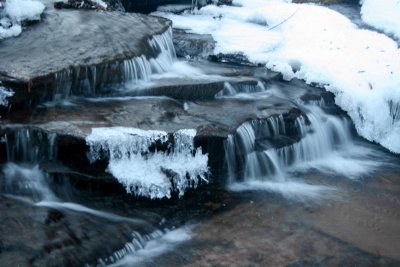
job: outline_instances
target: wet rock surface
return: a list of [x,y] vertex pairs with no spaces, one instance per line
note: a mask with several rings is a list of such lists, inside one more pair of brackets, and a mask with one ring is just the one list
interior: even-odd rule
[[[309,180],[322,180],[329,184],[334,184],[343,194],[334,199],[310,201],[304,203],[292,202],[268,192],[254,192],[235,195],[236,202],[223,202],[227,210],[216,214],[209,220],[204,221],[193,230],[193,238],[179,246],[174,251],[146,261],[141,266],[298,266],[397,266],[400,262],[398,250],[400,244],[399,211],[399,177],[395,173],[398,166],[368,182],[350,182],[339,178],[334,181],[329,177],[314,175]],[[222,203],[208,203],[210,207]]]
[[[66,71],[75,70],[75,79],[79,80],[80,76],[87,77],[89,73],[94,77],[94,84],[108,82],[103,80],[112,75],[113,64],[118,63],[124,60],[144,55],[148,57],[153,57],[157,56],[148,41],[155,35],[161,34],[167,31],[171,25],[170,21],[162,18],[146,16],[139,14],[132,14],[116,12],[105,12],[66,10],[55,10],[50,8],[45,11],[43,21],[38,24],[33,25],[19,37],[1,41],[0,46],[0,52],[2,59],[0,63],[0,79],[5,86],[12,88],[17,92],[15,98],[26,99],[34,99],[46,95],[46,91],[53,90],[56,79],[56,75]],[[99,68],[96,73],[92,73],[95,67]]]
[[211,35],[202,35],[198,34],[188,33],[183,30],[179,29],[174,29],[174,37],[173,41],[176,49],[176,53],[178,57],[191,58],[202,58],[207,59],[209,56],[214,54],[215,42]]

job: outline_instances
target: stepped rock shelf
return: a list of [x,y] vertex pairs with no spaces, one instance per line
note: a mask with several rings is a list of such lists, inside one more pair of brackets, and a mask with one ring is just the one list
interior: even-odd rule
[[[293,101],[269,94],[266,85],[275,79],[274,84],[281,80],[261,67],[217,64],[199,61],[190,64],[177,61],[173,44],[171,24],[168,20],[155,17],[133,14],[48,10],[42,24],[34,25],[12,44],[7,40],[0,46],[6,56],[1,65],[0,77],[4,85],[14,90],[15,94],[10,100],[11,111],[4,111],[0,133],[3,138],[0,161],[27,162],[39,164],[44,171],[57,175],[69,175],[73,180],[77,177],[86,183],[119,184],[126,192],[151,199],[169,197],[175,194],[181,197],[187,189],[194,188],[222,170],[225,158],[224,145],[229,135],[234,135],[239,127],[248,121],[273,119],[279,117],[285,124],[285,136],[277,136],[267,141],[268,145],[277,148],[298,142],[300,138],[295,128],[296,120],[306,114]],[[309,92],[317,91],[303,84],[297,90],[296,99]],[[239,93],[262,93],[258,96],[249,98],[234,98]],[[28,40],[36,40],[29,44],[33,49],[21,49]],[[185,76],[181,71],[188,68],[194,70]],[[320,91],[315,95],[318,101],[322,96]],[[192,45],[184,44],[184,49],[191,49]],[[175,70],[178,74],[170,78]],[[186,38],[182,32],[180,38]]]
[[78,83],[71,86],[80,87],[80,90],[90,91],[105,83],[116,83],[125,80],[123,70],[127,60],[132,60],[136,58],[156,58],[162,49],[152,42],[153,38],[170,32],[171,22],[162,18],[130,13],[108,12],[97,12],[62,10],[56,10],[49,8],[44,14],[41,22],[31,26],[19,37],[0,41],[0,80],[4,86],[13,88],[15,95],[11,101],[15,104],[37,100],[38,97],[48,101],[51,97],[52,91],[61,86],[63,77],[68,76]]

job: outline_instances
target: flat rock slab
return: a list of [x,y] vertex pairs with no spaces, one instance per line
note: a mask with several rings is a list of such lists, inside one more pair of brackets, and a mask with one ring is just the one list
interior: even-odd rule
[[92,128],[121,126],[139,128],[145,130],[160,130],[172,133],[180,129],[194,128],[198,130],[197,136],[212,137],[225,137],[236,130],[246,120],[261,118],[287,113],[295,107],[291,102],[272,97],[257,99],[223,99],[206,101],[186,102],[163,97],[107,99],[78,100],[71,102],[69,106],[37,109],[28,113],[14,113],[3,120],[3,128],[11,128],[17,125],[23,125],[36,128],[51,133],[83,139],[90,134]]
[[0,42],[0,81],[25,83],[39,77],[44,77],[74,67],[88,67],[106,63],[110,63],[143,55],[149,56],[153,53],[148,41],[152,36],[163,33],[171,26],[171,22],[162,18],[130,13],[85,11],[73,10],[55,10],[51,8],[45,12],[41,22],[30,27],[17,38],[11,38]]

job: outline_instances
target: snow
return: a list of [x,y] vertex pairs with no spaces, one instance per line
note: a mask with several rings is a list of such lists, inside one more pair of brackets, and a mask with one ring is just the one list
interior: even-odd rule
[[97,4],[105,9],[107,9],[107,5],[104,1],[100,0],[91,0],[96,3],[97,3]]
[[24,21],[31,21],[40,20],[40,17],[43,12],[45,8],[44,4],[38,1],[30,0],[7,0],[3,11],[0,11],[0,40],[11,37],[15,37],[21,34],[22,30],[21,23]]
[[386,0],[383,2],[379,0],[362,0],[361,14],[364,21],[374,27],[382,30],[385,32],[394,36],[400,40],[400,0]]
[[371,31],[359,29],[341,14],[321,6],[305,4],[293,4],[289,1],[277,0],[233,0],[234,6],[219,6],[209,5],[192,14],[184,13],[180,15],[163,12],[156,12],[152,14],[172,19],[174,27],[186,29],[199,34],[212,34],[217,43],[214,53],[235,54],[244,54],[251,62],[264,64],[267,68],[281,73],[286,80],[297,78],[322,87],[335,94],[336,104],[346,111],[352,119],[359,134],[368,140],[377,142],[395,153],[400,153],[400,51],[396,42],[384,35]]
[[[207,181],[206,176],[208,172],[208,156],[203,154],[200,148],[195,150],[193,143],[193,139],[197,132],[192,129],[185,129],[177,131],[173,135],[173,147],[168,141],[168,134],[162,131],[140,130],[142,129],[119,127],[113,127],[109,128],[93,128],[91,134],[85,139],[90,148],[89,157],[92,162],[104,158],[104,153],[108,154],[109,161],[108,170],[125,188],[128,193],[151,198],[170,198],[173,191],[178,192],[179,196],[182,196],[187,188],[195,188],[201,180]],[[168,145],[168,151],[164,152],[156,151],[151,153],[149,148],[157,144]]]
[[6,3],[5,8],[5,12],[8,17],[14,22],[20,23],[21,22],[27,20],[40,20],[40,16],[44,10],[46,8],[45,7],[41,2],[32,0],[7,0]]

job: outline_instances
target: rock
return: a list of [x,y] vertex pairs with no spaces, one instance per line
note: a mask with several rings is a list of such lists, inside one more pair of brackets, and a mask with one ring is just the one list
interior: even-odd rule
[[[121,2],[127,12],[132,12],[149,13],[157,10],[158,7],[164,5],[192,5],[193,1],[191,0],[155,0],[139,1],[121,0]],[[232,4],[232,0],[220,0],[216,1],[212,0],[195,0],[194,2],[197,6],[199,8],[206,5],[211,4],[216,4],[221,5],[223,4],[228,5]]]
[[200,58],[207,59],[209,56],[214,54],[215,42],[211,35],[205,34],[198,34],[188,33],[183,30],[179,29],[174,29],[174,36],[173,40],[177,56],[187,58]]
[[33,26],[16,39],[5,39],[0,44],[0,52],[1,56],[0,67],[0,79],[5,87],[15,90],[15,96],[10,100],[15,108],[19,105],[31,105],[51,98],[54,94],[55,87],[59,86],[61,80],[72,87],[79,88],[80,81],[91,83],[90,87],[95,87],[100,84],[107,83],[122,82],[123,65],[124,60],[142,56],[149,58],[157,57],[159,51],[154,50],[148,42],[155,35],[159,35],[167,32],[171,26],[171,22],[163,18],[146,16],[139,14],[128,14],[116,12],[104,12],[46,9],[43,21],[39,24]]

